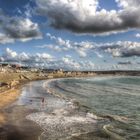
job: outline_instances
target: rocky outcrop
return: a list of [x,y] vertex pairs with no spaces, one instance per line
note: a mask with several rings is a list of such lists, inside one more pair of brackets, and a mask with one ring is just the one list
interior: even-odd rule
[[14,80],[12,81],[8,84],[9,89],[10,88],[12,88],[19,84],[19,81]]
[[25,79],[28,80],[32,80],[30,78],[22,74],[20,76],[19,74],[19,78],[22,80]]

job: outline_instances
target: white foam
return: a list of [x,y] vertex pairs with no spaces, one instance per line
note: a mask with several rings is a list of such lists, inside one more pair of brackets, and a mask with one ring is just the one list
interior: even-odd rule
[[67,110],[61,109],[59,110],[55,110],[52,114],[48,114],[44,112],[37,113],[31,114],[27,116],[27,119],[31,120],[37,123],[44,131],[43,136],[45,133],[45,138],[47,138],[47,140],[52,139],[58,138],[57,139],[68,137],[71,137],[72,135],[81,134],[87,132],[92,132],[96,129],[96,125],[97,121],[93,118],[92,117],[87,115],[85,116],[81,116],[77,114],[73,115],[75,114],[70,115],[72,114]]

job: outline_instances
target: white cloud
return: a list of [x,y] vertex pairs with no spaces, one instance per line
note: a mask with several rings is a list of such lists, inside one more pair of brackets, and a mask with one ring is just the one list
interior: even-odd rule
[[72,46],[72,42],[69,40],[65,40],[60,37],[58,37],[54,36],[49,33],[47,33],[46,36],[49,37],[50,40],[54,40],[58,46],[62,46],[64,47],[60,49],[64,50],[68,50],[74,48]]
[[38,53],[36,54],[38,58],[43,59],[53,59],[53,58],[50,54],[46,53]]
[[14,43],[14,39],[13,39],[7,35],[6,35],[2,33],[0,33],[0,44],[1,44]]
[[77,51],[80,57],[86,57],[87,55],[88,54],[84,51],[86,50],[81,49],[77,49]]
[[30,60],[30,56],[24,52],[23,52],[19,54],[18,57],[20,61],[26,61]]
[[24,52],[20,53],[16,53],[18,52],[12,50],[8,48],[6,48],[4,53],[2,54],[1,59],[2,57],[1,61],[10,62],[21,62],[31,64],[29,63],[34,63],[39,62],[37,63],[42,63],[46,61],[52,61],[50,60],[54,59],[54,57],[47,53],[41,53],[31,54],[33,55]]
[[25,12],[24,13],[27,18],[31,18],[32,17],[32,13],[33,13],[32,9],[29,3],[26,5],[25,5],[24,9],[25,7]]
[[120,7],[125,8],[136,7],[140,5],[139,0],[116,0],[116,1]]
[[70,57],[64,57],[62,58],[63,64],[63,68],[73,70],[94,70],[95,68],[95,64],[91,61],[85,61],[87,60],[78,62],[73,59]]
[[43,68],[41,67],[57,69],[62,68],[68,70],[89,70],[87,69],[93,70],[94,68],[94,63],[91,61],[78,61],[73,59],[72,56],[68,55],[59,59],[54,57],[51,55],[47,53],[41,53],[31,54],[23,52],[22,53],[18,53],[8,48],[7,47],[5,51],[0,57],[0,61],[3,62],[16,63],[20,63],[26,65],[38,67]]
[[[47,47],[57,51],[67,51],[72,50],[78,53],[80,57],[88,57],[89,55],[89,53],[95,53],[99,58],[103,58],[103,52],[108,53],[109,53],[114,57],[127,57],[140,56],[140,43],[138,42],[125,41],[121,41],[109,43],[98,43],[85,41],[79,42],[74,42],[69,40],[65,40],[59,37],[53,36],[50,34],[46,35],[49,36],[50,39],[55,41],[56,44],[54,45],[44,45],[39,47],[42,48]],[[139,35],[140,34],[136,35],[139,36]]]
[[65,40],[60,37],[58,37],[54,36],[49,33],[45,34],[51,39],[49,40],[54,40],[56,44],[57,45],[46,45],[40,46],[38,47],[43,48],[47,47],[53,49],[57,51],[67,51],[72,50],[76,51],[79,55],[81,57],[86,57],[87,55],[88,50],[92,49],[94,48],[94,44],[95,43],[86,41],[78,42],[74,42],[69,40]]
[[96,51],[95,50],[95,53],[99,58],[103,58],[103,55]]
[[65,67],[67,69],[81,69],[81,68],[80,64],[71,58],[65,57],[63,57],[62,60],[63,64],[62,62],[62,67]]
[[18,55],[17,54],[16,52],[11,50],[12,49],[6,48],[6,56],[9,58],[14,58]]
[[135,36],[138,38],[140,38],[140,33],[137,33]]
[[[3,62],[16,63],[20,63],[26,65],[33,66],[41,68],[50,68],[57,69],[62,68],[66,70],[101,70],[120,69],[138,69],[140,68],[138,63],[129,61],[120,61],[116,64],[107,64],[109,65],[103,64],[104,65],[97,64],[99,65],[94,64],[94,62],[90,60],[79,60],[75,59],[71,56],[67,55],[59,59],[57,58],[55,58],[51,55],[47,53],[41,53],[31,54],[23,52],[22,53],[18,53],[8,48],[7,47],[5,51],[0,57],[0,61]],[[131,54],[129,53],[125,53],[125,56],[122,52],[121,47],[118,50],[119,55],[115,53],[114,53],[113,46],[111,47],[112,46],[108,47],[113,49],[109,52],[107,49],[107,52],[111,53],[113,56],[113,52],[114,54],[114,56],[121,57],[127,57],[128,54]],[[129,52],[128,50],[131,48],[135,48],[134,46],[132,47],[132,46],[125,52]],[[124,44],[121,42],[117,44]],[[130,43],[125,43],[128,44]],[[121,55],[123,54],[124,56]],[[102,49],[101,47],[100,49]],[[134,66],[136,67],[133,67]]]

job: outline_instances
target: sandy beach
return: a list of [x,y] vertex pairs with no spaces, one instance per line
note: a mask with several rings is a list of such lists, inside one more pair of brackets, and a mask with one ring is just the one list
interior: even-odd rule
[[28,83],[30,81],[45,79],[46,79],[48,78],[39,75],[39,73],[27,72],[29,73],[10,73],[6,72],[8,73],[0,73],[0,83],[1,83],[4,85],[0,87],[0,100],[1,98],[0,105],[0,126],[5,124],[7,119],[5,115],[5,108],[9,108],[7,107],[10,106],[13,102],[17,100],[20,95],[20,90],[23,84]]
[[0,139],[4,139],[8,140],[13,139],[19,139],[21,140],[27,138],[25,139],[30,139],[34,140],[39,138],[36,137],[38,136],[40,132],[40,128],[37,125],[30,121],[26,120],[26,115],[33,111],[34,110],[30,110],[23,108],[25,107],[20,107],[15,105],[11,105],[19,98],[21,92],[21,88],[22,86],[30,81],[38,80],[40,79],[44,79],[47,77],[42,77],[37,73],[13,73],[0,73],[0,82],[5,84],[4,85],[0,87],[0,130]]
[[[38,140],[38,137],[42,135],[42,131],[40,125],[44,126],[44,129],[47,129],[44,123],[44,118],[46,118],[46,124],[50,124],[54,127],[58,127],[62,123],[61,118],[63,118],[64,123],[67,123],[71,118],[74,123],[77,117],[81,117],[81,114],[85,115],[80,118],[83,123],[83,126],[85,126],[85,122],[87,121],[87,126],[89,126],[88,121],[89,122],[95,125],[91,126],[95,133],[92,132],[90,133],[91,137],[95,136],[97,129],[93,129],[96,125],[95,116],[87,116],[90,114],[83,114],[83,111],[80,112],[74,109],[71,110],[71,102],[61,95],[55,93],[52,89],[48,88],[48,84],[53,81],[57,78],[67,78],[67,76],[63,75],[56,75],[50,80],[46,81],[49,77],[41,76],[37,73],[28,73],[24,74],[16,73],[10,74],[0,74],[1,82],[6,83],[5,86],[1,87],[0,92],[1,90],[0,97],[1,100],[0,105],[0,138],[4,136],[5,140],[11,140],[15,139],[24,140]],[[81,125],[81,122],[78,122],[77,126],[73,128],[77,134],[77,129],[79,129]],[[107,121],[112,120],[113,117],[108,118],[103,116]],[[65,107],[68,107],[68,112],[72,111],[71,115],[67,114],[67,110]],[[100,135],[105,137],[109,137],[101,132],[100,131]],[[41,116],[39,121],[42,121],[39,123],[35,123],[37,119]],[[87,131],[87,127],[82,127],[83,129],[80,131]],[[45,110],[46,109],[48,113],[44,114],[40,112]],[[45,105],[42,104],[42,99],[45,100]],[[88,75],[82,75],[81,77],[88,77]],[[47,132],[52,138],[52,133]],[[55,119],[57,125],[53,125]],[[77,78],[68,78],[70,79],[78,79],[78,75]],[[50,112],[54,110],[55,110],[51,115]],[[77,115],[75,119],[75,115],[76,111],[78,116]],[[62,125],[62,128],[65,128],[65,125]],[[98,78],[102,78],[101,74]],[[105,75],[109,78],[110,75]],[[70,128],[73,124],[71,122]],[[75,77],[72,74],[71,77]],[[77,137],[81,137],[81,134]],[[69,108],[68,106],[70,106],[70,110]],[[47,119],[46,114],[48,117]],[[81,108],[84,109],[86,108]],[[98,123],[98,118],[97,121]],[[51,125],[50,128],[51,130]]]
[[0,107],[0,124],[4,124],[6,120],[5,116],[3,112],[4,112],[4,108],[6,107],[17,99],[19,95],[19,89],[11,89],[9,90],[4,92],[0,94],[0,100],[1,98]]

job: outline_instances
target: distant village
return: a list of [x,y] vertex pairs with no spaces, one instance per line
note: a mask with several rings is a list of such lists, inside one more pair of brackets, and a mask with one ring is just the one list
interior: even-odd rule
[[1,63],[0,66],[0,73],[19,73],[34,72],[39,73],[43,75],[44,74],[49,74],[47,75],[54,74],[62,74],[66,76],[78,76],[87,75],[92,76],[97,75],[108,74],[119,75],[117,74],[124,75],[140,75],[140,71],[120,70],[112,70],[104,71],[105,70],[96,71],[98,70],[94,71],[69,71],[61,69],[54,69],[40,68],[25,66],[24,66],[17,64]]
[[43,75],[44,74],[49,74],[47,75],[54,74],[60,74],[60,75],[62,74],[66,76],[71,76],[71,75],[75,76],[85,74],[93,75],[96,73],[92,71],[93,72],[89,71],[90,72],[86,71],[68,71],[61,69],[55,69],[39,68],[26,66],[22,66],[18,64],[13,64],[3,63],[1,64],[0,65],[0,73],[21,73],[34,72],[39,73]]

